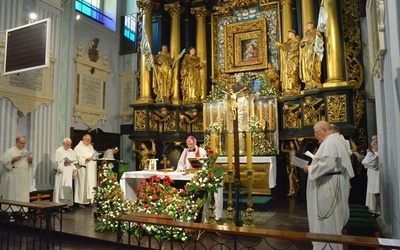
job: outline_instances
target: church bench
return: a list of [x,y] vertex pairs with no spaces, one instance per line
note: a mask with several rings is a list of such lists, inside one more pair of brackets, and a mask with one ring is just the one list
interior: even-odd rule
[[[25,202],[10,200],[0,199],[0,238],[2,243],[6,244],[7,249],[19,249],[20,239],[25,238],[30,241],[32,241],[32,248],[38,247],[40,248],[54,246],[59,242],[61,250],[61,238],[57,237],[58,233],[54,233],[59,229],[62,233],[62,214],[61,210],[64,204],[55,203],[48,201],[41,201]],[[33,229],[31,230],[20,230],[25,227]]]
[[[166,227],[190,229],[190,230],[217,233],[223,235],[234,235],[236,237],[244,236],[270,238],[280,239],[292,241],[309,241],[307,242],[315,241],[337,243],[362,246],[376,248],[380,246],[377,238],[345,235],[335,235],[321,234],[302,232],[275,230],[256,228],[250,228],[233,226],[217,225],[205,223],[185,222],[176,221],[169,219],[159,219],[160,215],[139,216],[127,215],[123,215],[114,219],[118,222],[117,241],[116,239],[117,247],[126,244],[122,242],[122,222],[127,222],[136,223],[139,228],[143,225],[165,226]],[[142,239],[138,238],[130,232],[128,232],[128,245],[132,246],[131,237],[134,236],[138,240],[138,244],[143,244]]]

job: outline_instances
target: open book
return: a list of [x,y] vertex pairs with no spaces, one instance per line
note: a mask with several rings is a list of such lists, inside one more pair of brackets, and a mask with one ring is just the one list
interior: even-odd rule
[[98,159],[98,156],[102,154],[104,152],[99,152],[95,151],[92,155],[91,158],[94,159]]
[[28,152],[21,152],[20,156],[23,158],[27,158],[31,156],[32,156],[33,153],[30,151],[26,151]]
[[292,156],[291,160],[291,164],[298,167],[302,169],[304,167],[302,166],[308,165],[308,161],[295,156]]
[[305,155],[313,159],[314,159],[314,154],[313,154],[309,151],[307,151],[303,154]]
[[67,157],[66,157],[62,160],[64,160],[65,164],[69,164],[77,162],[75,161],[77,160],[72,160]]
[[353,151],[355,152],[351,152],[355,155],[356,155],[357,158],[361,160],[362,159],[366,157],[362,155],[356,151]]

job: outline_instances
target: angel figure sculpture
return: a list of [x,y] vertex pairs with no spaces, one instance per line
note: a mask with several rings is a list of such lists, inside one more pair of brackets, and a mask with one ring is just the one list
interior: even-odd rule
[[300,118],[301,112],[299,106],[300,108],[300,104],[291,104],[287,102],[286,101],[283,105],[283,127],[286,128],[300,128]]
[[[313,100],[314,99],[310,96],[306,96],[304,100],[304,125],[310,125],[310,126],[314,125],[317,121],[321,120],[321,113],[320,108],[316,108],[317,104],[318,104],[324,99],[322,98],[316,98]],[[322,106],[323,109],[324,105],[323,103],[320,107]]]
[[138,156],[140,160],[140,166],[139,164],[140,170],[148,170],[148,159],[151,159],[155,157],[156,153],[156,149],[154,140],[150,140],[150,141],[152,144],[152,148],[150,149],[149,150],[147,146],[143,141],[140,145],[140,149],[133,148],[133,151],[139,154]]
[[298,154],[300,149],[297,140],[295,140],[289,142],[289,148],[285,147],[284,148],[284,143],[281,144],[281,151],[288,154],[288,160],[286,166],[286,170],[288,175],[289,183],[289,189],[288,196],[296,195],[299,189],[299,180],[297,176],[297,171],[296,166],[292,165],[291,162],[292,157],[297,155]]

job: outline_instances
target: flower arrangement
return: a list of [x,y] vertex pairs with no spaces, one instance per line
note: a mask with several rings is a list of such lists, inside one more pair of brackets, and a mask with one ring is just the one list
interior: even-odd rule
[[224,170],[223,167],[216,164],[216,161],[218,157],[218,154],[209,149],[208,154],[208,158],[203,164],[202,168],[198,170],[196,174],[188,185],[188,191],[191,193],[198,194],[202,192],[206,194],[217,193],[218,188],[222,187],[222,183],[223,175]]
[[276,89],[272,86],[270,86],[265,76],[265,74],[256,73],[252,72],[244,72],[246,73],[241,73],[237,76],[239,80],[239,84],[252,90],[257,93],[261,96],[277,95],[278,93]]
[[[217,192],[217,190],[222,184],[222,180],[223,168],[216,165],[218,155],[209,150],[208,158],[203,162],[203,166],[185,187],[185,189],[179,190],[172,186],[175,182],[168,176],[161,178],[155,175],[150,177],[146,180],[142,180],[141,185],[136,191],[137,199],[133,204],[129,199],[124,199],[120,185],[113,180],[112,166],[110,166],[106,163],[101,167],[99,173],[100,183],[95,189],[95,199],[98,205],[98,212],[100,213],[96,230],[105,231],[105,230],[115,232],[117,229],[117,222],[113,219],[122,214],[127,214],[132,212],[154,214],[162,214],[171,215],[174,220],[180,221],[191,222],[195,221],[207,199],[208,194]],[[184,241],[194,233],[190,230],[186,230],[179,228],[167,228],[159,226],[149,225],[142,225],[147,233],[159,239],[166,237],[162,232],[173,230],[173,238]],[[127,222],[122,226],[127,228]]]
[[[242,86],[257,93],[257,94],[261,96],[277,95],[280,93],[273,86],[269,85],[268,81],[264,73],[248,72],[242,72],[240,73],[235,73],[234,77],[237,83]],[[214,88],[214,95],[209,94],[206,99],[208,101],[219,101],[224,99],[225,94],[228,87],[226,80],[222,79],[215,82],[217,83]]]
[[276,153],[274,146],[265,138],[264,127],[262,123],[258,120],[258,118],[251,117],[250,120],[250,125],[253,137],[253,154],[256,155],[275,155]]
[[205,149],[210,149],[210,137],[212,133],[220,134],[222,130],[223,132],[225,128],[225,121],[224,119],[220,119],[216,121],[210,124],[210,125],[206,130],[204,134],[204,143],[203,145]]
[[[150,177],[146,180],[141,181],[142,186],[138,188],[136,194],[138,199],[133,204],[132,211],[137,213],[160,214],[171,215],[174,220],[181,221],[192,222],[196,219],[201,208],[204,203],[203,199],[196,199],[194,195],[187,193],[187,190],[179,190],[172,186],[171,185],[175,182],[168,176],[161,178],[155,175]],[[147,233],[159,238],[163,237],[162,231],[165,231],[165,228],[156,226],[146,226],[145,229]],[[173,235],[182,240],[186,240],[191,235],[190,231],[184,231],[175,228],[167,230],[174,230]]]
[[122,190],[118,182],[115,181],[114,174],[112,170],[113,166],[106,161],[105,161],[98,171],[100,180],[98,186],[94,188],[95,192],[95,202],[97,205],[97,211],[99,215],[96,230],[101,231],[107,231],[116,232],[118,224],[114,219],[122,214],[128,214],[132,209],[132,204],[130,200],[124,199]]

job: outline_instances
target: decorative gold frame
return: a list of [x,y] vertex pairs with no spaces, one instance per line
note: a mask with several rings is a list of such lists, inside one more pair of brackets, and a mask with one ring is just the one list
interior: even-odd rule
[[[249,21],[247,22],[230,24],[225,27],[225,71],[228,73],[232,73],[246,71],[266,69],[268,60],[266,38],[267,31],[266,24],[266,20],[263,18],[253,21]],[[244,49],[244,45],[257,41],[257,56],[250,60],[245,60],[243,57]]]

